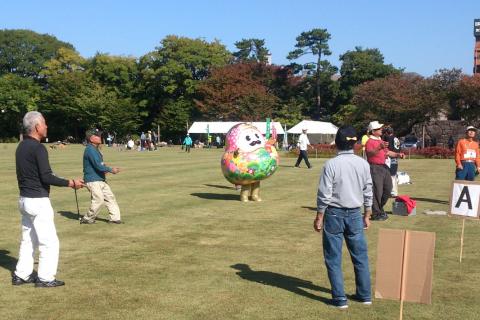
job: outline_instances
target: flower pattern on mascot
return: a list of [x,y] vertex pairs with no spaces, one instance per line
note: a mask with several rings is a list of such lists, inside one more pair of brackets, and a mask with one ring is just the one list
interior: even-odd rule
[[246,201],[250,200],[257,201],[261,201],[259,195],[260,181],[269,177],[276,171],[279,161],[279,157],[274,145],[276,141],[276,134],[275,127],[272,127],[272,138],[267,141],[261,133],[255,126],[245,123],[241,123],[232,127],[228,132],[226,136],[226,148],[221,160],[221,166],[223,174],[228,181],[236,185],[242,185],[242,190],[240,194],[240,201]]

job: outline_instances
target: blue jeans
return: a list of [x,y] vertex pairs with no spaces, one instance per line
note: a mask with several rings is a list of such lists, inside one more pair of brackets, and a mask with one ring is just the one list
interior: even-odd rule
[[463,180],[474,181],[475,177],[475,172],[476,170],[475,163],[471,162],[462,161],[461,163],[463,167],[462,171],[461,169],[456,169],[456,175],[455,179],[458,180]]
[[344,290],[344,286],[342,270],[342,246],[344,237],[354,267],[356,287],[356,298],[362,301],[371,301],[371,285],[368,256],[367,245],[363,228],[364,227],[363,218],[359,208],[349,209],[329,207],[325,211],[323,234],[323,249],[324,257],[332,290],[332,295],[333,303],[337,305],[343,305],[347,304],[347,299]]

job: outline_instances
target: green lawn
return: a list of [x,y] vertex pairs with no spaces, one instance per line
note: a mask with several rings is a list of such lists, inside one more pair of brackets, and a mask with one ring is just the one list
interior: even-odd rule
[[[165,148],[155,152],[129,152],[103,148],[106,162],[121,167],[124,171],[108,178],[120,206],[125,225],[109,225],[102,220],[93,225],[78,225],[73,189],[52,187],[51,195],[61,247],[58,278],[66,282],[66,286],[52,289],[37,289],[30,286],[13,287],[10,283],[10,274],[16,263],[20,233],[20,218],[17,208],[18,191],[16,182],[14,160],[15,144],[0,144],[0,194],[0,319],[344,319],[398,319],[399,305],[398,301],[376,300],[370,308],[351,301],[349,310],[340,311],[328,306],[329,285],[323,260],[320,234],[314,232],[312,226],[316,201],[316,189],[320,171],[325,159],[312,159],[313,170],[293,168],[294,158],[283,158],[276,174],[262,183],[261,195],[264,201],[260,203],[241,203],[237,192],[223,177],[219,168],[221,150],[194,150],[187,155],[178,148]],[[477,248],[480,241],[480,227],[478,221],[466,221],[464,259],[460,265],[458,258],[460,242],[461,220],[444,217],[434,217],[421,214],[426,209],[447,210],[453,169],[453,160],[402,160],[399,167],[410,174],[414,184],[400,187],[400,192],[420,199],[417,208],[418,215],[413,217],[392,217],[384,222],[373,222],[367,233],[373,286],[375,277],[376,247],[379,228],[401,228],[437,232],[434,266],[433,305],[405,303],[404,319],[479,319],[480,273],[480,256]],[[66,177],[81,176],[83,146],[69,146],[66,150],[50,150],[50,160],[55,173]],[[349,295],[354,293],[353,268],[346,253],[344,260],[346,290]],[[84,213],[90,204],[87,190],[79,190],[80,211]],[[107,213],[104,207],[99,217],[106,219]]]

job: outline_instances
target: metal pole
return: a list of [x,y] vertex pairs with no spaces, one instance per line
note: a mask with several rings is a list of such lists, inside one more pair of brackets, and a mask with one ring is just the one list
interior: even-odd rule
[[81,223],[79,208],[78,202],[77,191],[75,183],[75,181],[73,181],[74,187],[75,198],[76,202],[77,210],[77,215],[80,225]]

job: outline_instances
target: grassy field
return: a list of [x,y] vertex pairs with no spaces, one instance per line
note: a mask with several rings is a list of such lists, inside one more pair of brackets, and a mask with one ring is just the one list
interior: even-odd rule
[[[259,203],[240,203],[238,193],[222,176],[219,165],[221,150],[194,150],[187,155],[178,148],[167,148],[154,152],[129,152],[103,148],[106,162],[121,167],[124,171],[108,178],[121,208],[124,225],[110,225],[106,223],[107,213],[104,207],[95,225],[78,225],[73,189],[52,187],[52,204],[57,214],[55,220],[61,245],[58,278],[66,282],[66,286],[52,289],[36,289],[29,285],[15,287],[10,284],[10,275],[16,264],[20,234],[20,218],[17,208],[18,191],[16,182],[14,160],[15,144],[0,144],[0,282],[0,319],[309,319],[398,319],[399,301],[375,300],[370,308],[351,301],[349,310],[340,311],[328,306],[329,284],[323,260],[320,234],[313,232],[312,224],[315,211],[317,185],[320,171],[325,159],[312,159],[313,170],[293,168],[294,158],[282,158],[280,167],[274,176],[262,183],[261,195],[264,201]],[[391,216],[386,222],[373,222],[367,233],[373,286],[374,282],[378,228],[401,228],[437,232],[434,266],[433,305],[405,303],[404,319],[480,319],[480,279],[478,245],[480,241],[480,227],[478,221],[466,221],[464,259],[461,265],[458,260],[460,242],[461,220],[421,214],[426,209],[447,210],[450,186],[453,174],[453,162],[449,160],[402,160],[400,170],[410,173],[413,185],[400,186],[400,193],[418,198],[417,216],[407,217]],[[66,150],[50,150],[50,161],[55,172],[64,177],[81,176],[83,146],[69,146]],[[354,294],[354,275],[349,256],[344,254],[345,288],[348,294]],[[79,190],[80,212],[85,213],[90,203],[87,190]]]

